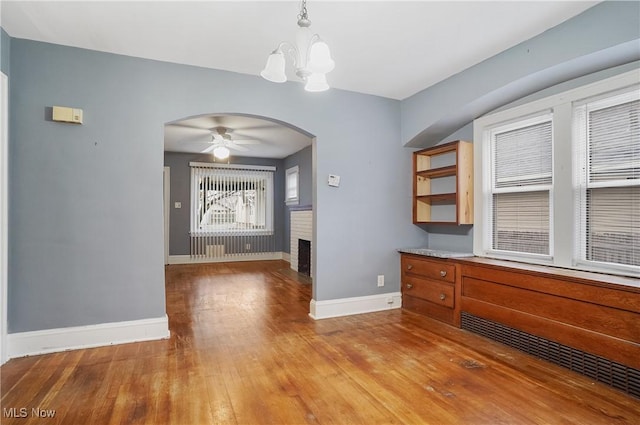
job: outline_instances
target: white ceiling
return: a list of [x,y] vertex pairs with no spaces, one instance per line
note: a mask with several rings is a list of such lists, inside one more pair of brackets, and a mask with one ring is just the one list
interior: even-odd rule
[[[312,30],[320,34],[330,47],[337,68],[328,75],[330,85],[336,88],[401,100],[567,20],[594,5],[598,1],[441,1],[334,1],[308,0],[307,6]],[[294,39],[300,1],[24,1],[1,0],[0,23],[10,36],[132,56],[258,75],[264,66],[267,56],[281,41]]]
[[311,137],[279,123],[242,115],[208,115],[206,116],[194,117],[170,123],[165,126],[165,151],[199,153],[211,146],[211,130],[220,127],[225,127],[232,141],[238,140],[243,141],[248,140],[253,143],[239,146],[242,150],[231,149],[231,156],[244,156],[270,158],[285,158],[311,144]]

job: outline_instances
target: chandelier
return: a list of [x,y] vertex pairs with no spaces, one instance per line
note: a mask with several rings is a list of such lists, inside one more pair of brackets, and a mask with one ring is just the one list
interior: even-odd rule
[[285,52],[292,59],[296,75],[305,81],[305,91],[316,92],[328,90],[329,86],[325,75],[335,68],[335,64],[331,57],[328,45],[323,41],[318,34],[314,34],[310,29],[311,22],[308,17],[306,6],[306,0],[302,0],[301,9],[297,23],[299,27],[294,44],[284,40],[269,56],[265,67],[259,74],[268,81],[279,83],[287,81],[285,70]]

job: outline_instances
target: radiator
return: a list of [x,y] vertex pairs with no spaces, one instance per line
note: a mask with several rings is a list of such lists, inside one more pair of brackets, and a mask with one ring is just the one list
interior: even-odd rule
[[274,253],[275,249],[275,236],[271,234],[269,235],[238,235],[194,236],[190,236],[190,254],[193,259],[227,259],[231,261],[236,257],[249,256],[254,256],[257,254]]
[[635,369],[586,352],[533,335],[462,311],[461,318],[461,328],[473,332],[571,370],[613,387],[635,397],[640,398],[640,370]]

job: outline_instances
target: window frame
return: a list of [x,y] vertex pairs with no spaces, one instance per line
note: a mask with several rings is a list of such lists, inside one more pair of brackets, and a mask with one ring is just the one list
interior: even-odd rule
[[[618,270],[623,273],[632,273],[640,267],[619,263],[609,263],[601,261],[587,259],[587,243],[588,215],[586,211],[587,207],[587,192],[591,189],[600,189],[634,187],[639,185],[638,179],[615,179],[597,182],[590,181],[591,165],[588,159],[590,155],[590,141],[586,131],[588,124],[588,115],[590,111],[604,109],[631,101],[640,101],[640,86],[636,86],[637,91],[632,91],[627,88],[583,99],[574,103],[574,138],[579,140],[575,142],[575,156],[574,163],[576,168],[584,170],[579,176],[576,172],[576,189],[575,208],[578,218],[575,222],[574,237],[575,237],[574,250],[575,263],[579,268],[606,269]],[[584,122],[578,123],[579,108],[585,108]],[[586,128],[580,129],[577,124],[583,124]]]
[[[579,195],[578,166],[575,142],[574,110],[576,105],[588,99],[599,96],[606,97],[625,90],[634,89],[640,84],[640,74],[637,69],[560,93],[501,110],[474,120],[474,196],[476,204],[474,215],[474,234],[473,251],[476,256],[519,261],[535,264],[548,265],[580,270],[640,277],[640,267],[608,264],[585,264],[578,256],[579,250],[576,246],[576,236],[579,226],[576,222],[579,216],[576,206],[576,200]],[[491,241],[490,203],[486,200],[491,196],[492,168],[490,137],[491,128],[517,122],[543,113],[545,111],[553,111],[553,165],[553,186],[550,201],[553,205],[550,227],[550,238],[553,242],[549,258],[507,252],[496,252],[491,250]]]
[[[489,229],[487,252],[495,256],[501,256],[536,259],[547,262],[553,259],[554,245],[553,216],[554,209],[553,196],[553,177],[554,173],[553,160],[553,112],[544,110],[518,120],[514,120],[489,127],[485,136],[489,138],[488,142],[490,165],[489,187],[491,192],[487,199],[488,204],[487,225]],[[549,239],[548,254],[539,254],[526,252],[501,250],[494,247],[493,228],[495,224],[494,215],[494,195],[517,193],[544,192],[548,192],[549,200]],[[551,151],[551,183],[519,186],[496,187],[497,179],[495,175],[496,165],[494,153],[496,149],[496,136],[499,134],[551,121],[552,132]]]
[[[269,166],[255,166],[231,164],[223,164],[190,162],[190,172],[191,176],[190,181],[190,236],[194,237],[209,236],[248,236],[273,235],[275,230],[274,223],[274,176],[276,168]],[[194,171],[195,168],[204,169],[209,169],[212,175],[216,170],[223,172],[234,172],[234,178],[244,178],[256,180],[256,176],[249,174],[253,171],[265,172],[264,181],[265,179],[264,220],[265,220],[264,229],[257,228],[241,229],[201,229],[195,224],[195,220],[198,215],[200,197],[199,192],[199,187],[195,184]]]
[[[299,205],[300,195],[299,166],[296,166],[286,169],[285,174],[285,205]],[[289,196],[290,188],[290,181],[289,179],[292,174],[295,178],[296,183],[295,190],[295,196]]]

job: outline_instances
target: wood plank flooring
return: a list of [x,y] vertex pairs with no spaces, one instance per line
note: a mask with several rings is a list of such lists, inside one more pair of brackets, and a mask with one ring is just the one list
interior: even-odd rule
[[[640,401],[607,386],[489,340],[409,312],[397,310],[316,321],[308,316],[311,286],[287,270],[289,264],[281,261],[168,266],[166,272],[167,306],[172,337],[167,340],[128,344],[14,359],[1,367],[1,424],[389,424],[640,424]],[[37,417],[55,410],[53,417]]]

